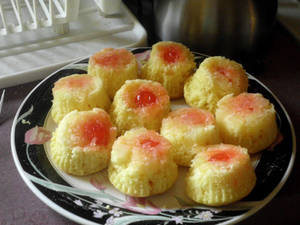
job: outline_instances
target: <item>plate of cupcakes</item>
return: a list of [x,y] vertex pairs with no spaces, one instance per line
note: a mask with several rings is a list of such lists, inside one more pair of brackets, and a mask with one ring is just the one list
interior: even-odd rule
[[11,144],[14,161],[22,178],[35,195],[57,212],[76,222],[83,224],[215,224],[230,224],[239,222],[258,211],[274,197],[285,183],[291,171],[295,157],[296,145],[294,129],[288,114],[278,99],[267,87],[254,77],[246,72],[241,64],[221,56],[209,56],[191,51],[181,43],[161,41],[148,48],[121,49],[105,48],[89,57],[66,66],[41,81],[24,100],[15,117],[11,132]]

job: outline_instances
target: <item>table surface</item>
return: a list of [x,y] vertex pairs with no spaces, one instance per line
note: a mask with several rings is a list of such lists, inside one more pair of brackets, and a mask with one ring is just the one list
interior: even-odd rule
[[[13,161],[10,145],[10,132],[13,119],[18,108],[26,95],[27,95],[38,82],[34,82],[14,87],[7,88],[3,110],[0,119],[0,194],[1,198],[0,205],[0,225],[54,224],[57,225],[63,224],[73,225],[75,223],[65,218],[51,209],[36,197],[25,184],[18,173]],[[295,128],[297,138],[300,137],[300,53],[299,44],[280,26],[276,26],[274,33],[270,39],[269,46],[264,55],[260,60],[260,69],[254,75],[273,91],[285,107],[290,116]],[[292,173],[284,186],[271,202],[255,214],[240,223],[241,224],[300,224],[300,213],[299,209],[300,195],[300,180],[296,175],[300,170],[300,161],[297,156]]]

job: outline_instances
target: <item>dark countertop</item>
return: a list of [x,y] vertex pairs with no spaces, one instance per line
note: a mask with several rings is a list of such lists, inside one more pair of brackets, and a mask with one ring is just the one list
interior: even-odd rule
[[[6,94],[5,103],[0,121],[0,148],[1,152],[0,159],[0,192],[1,196],[0,207],[0,225],[49,224],[61,225],[65,224],[72,225],[75,223],[65,218],[51,209],[36,197],[25,184],[18,173],[13,161],[10,146],[10,130],[15,113],[26,95],[27,95],[38,82],[34,82],[6,89]],[[250,69],[256,77],[272,90],[275,95],[279,98],[289,114],[294,125],[297,139],[299,140],[300,134],[300,50],[299,45],[278,23],[270,40],[268,48],[257,64],[258,69],[253,68],[254,63]],[[286,183],[276,196],[266,206],[250,217],[240,223],[244,225],[257,224],[270,224],[274,225],[289,224],[300,224],[299,206],[300,198],[300,180],[297,176],[300,170],[300,161],[298,156],[296,159],[293,170]],[[149,42],[149,44],[156,40],[152,39]]]

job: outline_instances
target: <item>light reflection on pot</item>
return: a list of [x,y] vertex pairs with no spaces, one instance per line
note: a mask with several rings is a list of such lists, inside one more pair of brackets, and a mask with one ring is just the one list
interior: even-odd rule
[[193,49],[209,54],[218,54],[231,55],[243,53],[254,53],[260,50],[260,47],[265,44],[276,19],[277,5],[277,0],[154,0],[154,21],[156,33],[161,40],[171,40],[181,42]]

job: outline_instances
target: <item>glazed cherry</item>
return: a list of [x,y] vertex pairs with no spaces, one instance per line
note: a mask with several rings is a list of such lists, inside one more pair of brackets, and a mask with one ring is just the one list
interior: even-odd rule
[[211,114],[202,113],[198,111],[195,110],[195,111],[190,110],[181,116],[183,120],[189,121],[192,124],[198,125],[202,124],[205,125],[211,123],[212,123],[213,118],[209,115]]
[[161,49],[161,55],[164,61],[168,63],[174,63],[178,61],[182,58],[181,54],[182,50],[179,47],[175,46],[167,46]]
[[89,121],[83,124],[82,128],[81,126],[83,137],[83,139],[86,145],[87,144],[101,146],[105,146],[108,144],[109,140],[109,125],[103,122],[97,121]]
[[218,73],[225,77],[229,82],[232,82],[233,81],[232,77],[233,75],[233,71],[227,68],[221,67],[219,67],[216,69]]
[[151,139],[144,139],[140,141],[140,143],[144,149],[152,149],[158,145],[159,145],[159,142]]
[[73,77],[69,77],[65,79],[60,80],[55,83],[55,89],[66,88],[74,89],[78,88],[82,88],[86,86],[90,83],[91,83],[91,79],[89,77],[82,75],[83,76]]
[[214,153],[210,155],[209,161],[214,162],[228,162],[236,155],[235,151],[231,150],[220,150],[222,151],[218,151],[212,152]]
[[157,99],[156,95],[152,92],[147,90],[143,90],[139,92],[138,93],[135,98],[135,102],[136,106],[141,107],[143,107],[151,105],[155,103]]
[[106,49],[106,51],[100,52],[94,55],[93,57],[95,61],[96,64],[108,67],[113,67],[124,66],[130,63],[131,57],[130,53],[127,50],[123,49]]

